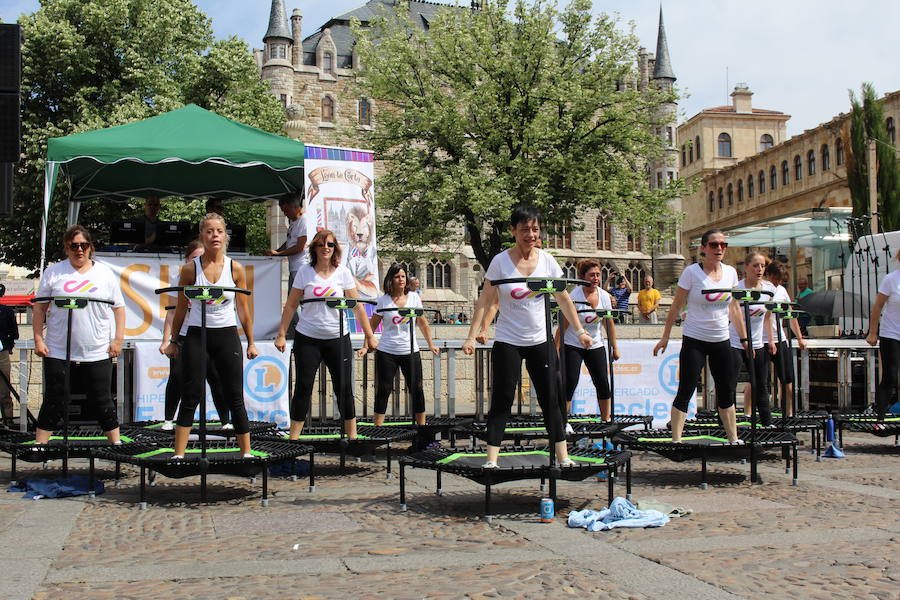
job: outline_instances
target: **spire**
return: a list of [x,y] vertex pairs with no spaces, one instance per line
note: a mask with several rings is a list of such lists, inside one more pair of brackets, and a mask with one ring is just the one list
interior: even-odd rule
[[653,72],[653,79],[664,79],[677,80],[673,72],[669,55],[663,17],[662,7],[660,6],[657,46],[655,58],[655,64]]
[[272,0],[268,28],[263,40],[271,38],[283,38],[287,40],[292,40],[291,32],[288,28],[285,8],[283,0]]

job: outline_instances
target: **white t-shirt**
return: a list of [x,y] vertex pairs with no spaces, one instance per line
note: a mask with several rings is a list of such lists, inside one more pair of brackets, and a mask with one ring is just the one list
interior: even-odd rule
[[[595,314],[589,313],[579,313],[580,324],[592,338],[593,342],[590,349],[600,348],[604,346],[605,334],[605,329],[602,325],[604,320]],[[577,286],[569,295],[575,303],[576,311],[592,308],[579,302],[586,302],[583,286]],[[583,348],[576,333],[578,328],[569,324],[565,330],[564,343],[577,348]],[[604,290],[598,288],[598,305],[593,308],[604,309],[612,309],[611,296]]]
[[[354,290],[356,285],[352,275],[344,265],[338,266],[328,278],[321,277],[310,264],[306,264],[301,266],[296,276],[292,287],[303,290],[303,299],[307,299],[327,297],[344,297],[346,290]],[[340,334],[340,320],[343,310],[329,309],[323,301],[303,304],[296,330],[303,335],[318,339],[331,339],[338,338]],[[348,330],[345,325],[343,333],[348,334]]]
[[[774,302],[790,302],[791,298],[786,290],[782,285],[774,286],[774,295],[771,301]],[[782,342],[787,340],[784,329],[782,325],[782,319],[780,319],[777,314],[773,315],[774,320],[773,325],[773,340],[777,345],[778,339],[778,330],[781,329],[781,338]],[[767,344],[769,340],[768,332],[765,332],[764,339]]]
[[[497,322],[495,340],[519,346],[533,346],[547,341],[545,322],[544,301],[542,295],[530,291],[524,283],[498,285],[499,301],[499,314]],[[486,280],[492,281],[509,278],[520,278],[525,276],[515,268],[507,250],[494,257],[490,264],[486,273]],[[543,277],[556,278],[562,277],[562,269],[551,255],[539,249],[538,263],[534,271],[528,277],[539,278]]]
[[733,289],[738,281],[736,270],[731,266],[722,264],[722,278],[717,282],[705,273],[699,262],[685,268],[678,281],[678,287],[689,291],[687,302],[688,310],[683,325],[683,335],[702,341],[713,342],[721,342],[729,339],[728,327],[729,323],[728,307],[731,300],[731,293],[720,293],[705,295],[700,292],[705,289]]
[[117,277],[107,265],[97,262],[85,273],[79,273],[67,259],[48,267],[43,273],[37,297],[85,297],[114,301],[113,305],[90,301],[84,309],[60,309],[50,302],[46,318],[47,329],[44,338],[51,358],[64,360],[66,356],[67,323],[69,311],[72,310],[71,360],[81,362],[93,362],[109,358],[107,351],[111,340],[114,339],[115,327],[111,308],[124,307],[125,303]]
[[[186,327],[182,327],[182,335],[186,334],[188,327],[201,327],[202,315],[201,301],[206,303],[206,325],[208,329],[233,327],[237,326],[235,296],[235,292],[224,292],[222,296],[216,299],[207,301],[191,300],[186,320]],[[215,282],[209,281],[202,270],[201,256],[193,259],[195,271],[195,286],[236,287],[232,273],[232,259],[226,256],[219,279]]]
[[[751,304],[749,307],[751,330],[752,348],[759,349],[763,347],[764,318],[767,312],[768,312],[764,304]],[[730,342],[731,347],[739,349],[743,348],[735,326],[732,322],[729,326]],[[772,284],[766,281],[762,281],[759,289],[774,292],[775,288]],[[746,289],[746,285],[745,280],[740,280],[735,288]],[[760,299],[761,302],[767,302],[772,301],[770,297],[763,295]],[[743,306],[741,310],[743,315]]]
[[[289,222],[286,241],[285,248],[290,248],[295,247],[300,238],[307,236],[307,223],[305,214],[301,214],[297,219]],[[289,272],[297,272],[301,266],[308,263],[308,242],[304,247],[302,251],[288,256]]]
[[884,306],[881,317],[879,327],[879,336],[894,339],[900,340],[900,271],[894,271],[886,276],[879,286],[878,292],[887,296],[888,299]]
[[[395,311],[381,312],[383,329],[377,349],[394,355],[408,355],[410,351],[409,319],[401,316]],[[386,294],[379,298],[375,311],[386,308],[398,308],[390,295]],[[405,308],[415,308],[422,307],[420,295],[413,293],[408,293]],[[414,352],[419,352],[419,347],[417,341],[413,339]]]

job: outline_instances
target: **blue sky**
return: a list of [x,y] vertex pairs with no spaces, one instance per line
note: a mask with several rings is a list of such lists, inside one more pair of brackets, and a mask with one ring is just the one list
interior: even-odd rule
[[[731,103],[727,95],[737,82],[746,82],[754,93],[753,106],[783,111],[793,116],[787,127],[791,136],[849,110],[848,89],[858,90],[862,81],[871,81],[880,94],[900,90],[900,70],[896,66],[896,27],[900,20],[900,3],[895,0],[857,0],[850,5],[844,0],[664,0],[663,5],[670,52],[679,87],[685,95],[681,103],[681,120],[707,107]],[[211,18],[218,38],[236,34],[253,46],[260,46],[268,19],[270,0],[194,0]],[[633,20],[638,37],[651,52],[655,50],[659,0],[594,0],[595,11],[619,13],[624,27]],[[304,37],[314,32],[330,17],[362,5],[365,0],[285,0],[287,10],[302,9]],[[0,18],[11,23],[22,13],[34,11],[39,6],[37,0],[0,0]]]

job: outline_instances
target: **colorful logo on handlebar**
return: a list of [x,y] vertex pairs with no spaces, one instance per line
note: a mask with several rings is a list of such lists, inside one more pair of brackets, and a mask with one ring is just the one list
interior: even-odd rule
[[257,401],[263,403],[274,402],[286,391],[288,379],[285,364],[269,356],[260,356],[247,363],[244,369],[244,388],[245,394]]
[[327,297],[336,296],[337,294],[336,290],[329,286],[322,287],[318,286],[313,288],[313,295],[317,297]]
[[79,281],[71,280],[63,283],[63,290],[68,293],[81,293],[79,292],[92,293],[98,289],[93,283],[88,280]]

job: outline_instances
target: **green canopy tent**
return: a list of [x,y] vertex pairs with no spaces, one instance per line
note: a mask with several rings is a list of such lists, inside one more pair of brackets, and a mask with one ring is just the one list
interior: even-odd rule
[[279,198],[287,193],[301,193],[303,185],[304,144],[236,122],[192,104],[176,110],[133,123],[52,139],[48,143],[48,159],[45,172],[44,221],[41,240],[41,269],[45,261],[46,231],[51,201],[59,175],[64,175],[68,182],[70,203],[69,224],[76,222],[81,201],[95,199],[120,200],[151,195],[163,196],[235,198],[262,201]]

